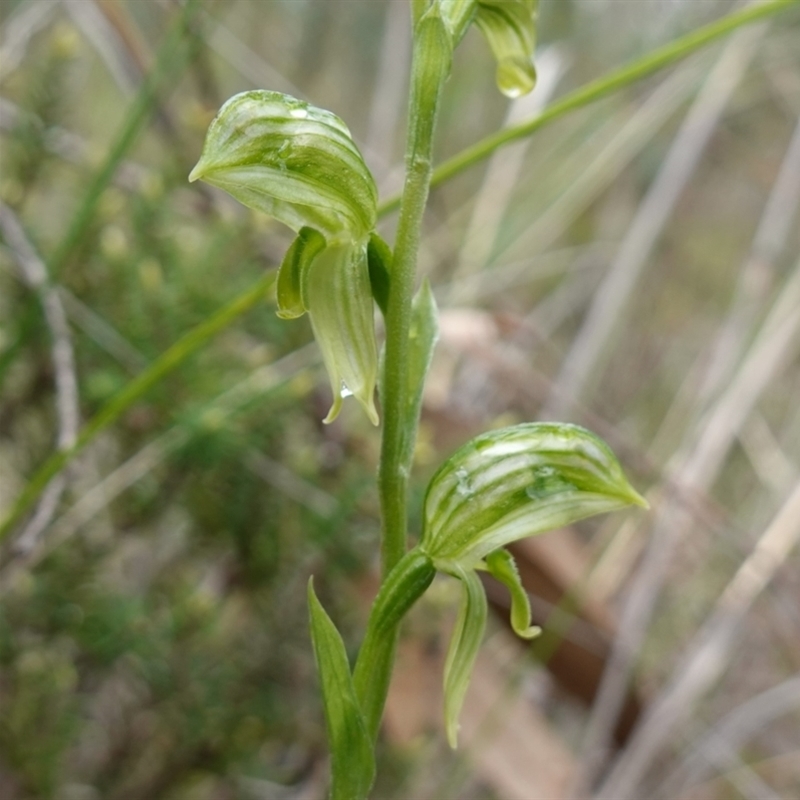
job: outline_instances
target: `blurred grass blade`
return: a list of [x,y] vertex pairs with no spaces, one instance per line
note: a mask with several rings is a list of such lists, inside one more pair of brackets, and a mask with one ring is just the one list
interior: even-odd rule
[[486,624],[488,611],[486,596],[479,578],[474,571],[459,569],[457,573],[463,588],[462,601],[448,652],[444,670],[444,696],[446,731],[449,744],[454,750],[457,745],[458,717],[463,704],[472,670],[479,650]]
[[111,147],[102,166],[93,179],[81,205],[72,220],[66,234],[49,260],[51,278],[55,279],[75,250],[94,217],[101,196],[112,179],[124,157],[133,144],[156,101],[158,90],[168,78],[177,73],[187,60],[186,50],[180,46],[187,35],[193,16],[199,12],[201,4],[200,0],[186,0],[174,25],[160,46],[156,63],[143,82],[139,91],[130,108],[117,138]]
[[308,600],[312,641],[322,692],[331,757],[331,800],[365,800],[374,778],[375,765],[371,740],[367,732],[355,693],[345,648],[340,635],[314,593],[312,577],[308,585]]

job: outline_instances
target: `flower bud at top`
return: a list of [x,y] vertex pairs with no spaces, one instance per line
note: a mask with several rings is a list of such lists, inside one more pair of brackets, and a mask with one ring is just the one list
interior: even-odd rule
[[497,61],[496,78],[498,87],[507,97],[515,98],[530,92],[535,86],[536,74],[532,59],[536,41],[536,16],[538,0],[438,0],[440,11],[455,44],[459,42],[473,20],[485,37]]
[[497,61],[496,78],[499,90],[509,97],[514,98],[527,94],[535,87],[536,74],[532,59],[536,40],[536,22],[537,0],[479,0],[475,22],[484,35]]

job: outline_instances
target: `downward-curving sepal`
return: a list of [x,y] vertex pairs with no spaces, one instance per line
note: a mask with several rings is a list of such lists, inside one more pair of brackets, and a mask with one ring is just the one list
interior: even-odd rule
[[618,509],[631,504],[647,507],[646,501],[629,485],[616,458],[605,443],[589,431],[576,425],[552,423],[529,423],[486,433],[466,444],[441,466],[432,478],[424,501],[423,534],[416,549],[430,558],[434,568],[461,580],[464,593],[445,668],[445,715],[448,739],[452,747],[456,747],[457,721],[486,622],[486,598],[475,570],[486,570],[509,588],[512,597],[511,624],[518,636],[531,639],[541,631],[530,623],[530,604],[511,555],[501,548],[514,541],[560,527],[595,514]]
[[463,592],[458,616],[449,647],[444,670],[444,707],[446,731],[449,744],[453,748],[457,747],[458,719],[464,700],[473,668],[485,630],[487,618],[487,600],[480,580],[473,570],[468,571],[457,567],[451,573],[460,579]]
[[589,516],[618,509],[632,504],[646,507],[646,501],[629,485],[615,456],[605,443],[589,431],[576,425],[553,423],[529,423],[486,433],[465,444],[434,474],[426,494],[421,548],[433,558],[437,568],[449,571],[448,564],[458,564],[466,569],[473,569],[490,553],[516,540],[564,526]]
[[331,800],[366,800],[374,778],[375,766],[372,740],[367,731],[354,689],[345,647],[340,635],[314,593],[313,583],[310,579],[308,586],[308,600],[312,643],[322,691],[329,745],[331,753]]
[[531,625],[531,611],[529,597],[521,582],[520,576],[513,557],[507,550],[501,549],[488,555],[485,560],[487,571],[497,580],[508,588],[511,598],[511,610],[510,619],[513,631],[522,638],[531,639],[541,634],[541,628]]
[[374,180],[344,122],[332,113],[278,92],[257,90],[239,93],[225,103],[209,128],[200,160],[189,176],[190,181],[200,179],[224,189],[243,204],[276,218],[296,231],[307,225],[322,233],[330,244],[353,239],[365,240],[374,227],[376,219],[377,191]]
[[331,384],[333,404],[324,422],[334,421],[340,410],[343,398],[352,394],[364,409],[371,422],[376,425],[380,422],[373,397],[378,375],[377,349],[374,329],[373,304],[368,271],[366,243],[362,244],[331,246],[321,251],[314,260],[305,283],[305,298],[315,336],[321,350]]

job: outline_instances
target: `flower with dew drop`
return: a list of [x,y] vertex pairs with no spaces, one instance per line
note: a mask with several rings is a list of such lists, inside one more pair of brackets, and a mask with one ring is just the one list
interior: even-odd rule
[[354,395],[374,424],[379,423],[374,401],[378,364],[367,254],[377,215],[377,190],[372,176],[343,121],[330,112],[274,91],[249,91],[236,95],[224,104],[209,128],[201,157],[189,176],[190,181],[201,179],[226,191],[246,206],[273,216],[299,234],[283,261],[278,278],[278,314],[286,319],[308,313],[330,378],[334,401],[325,422],[334,420],[345,396]]

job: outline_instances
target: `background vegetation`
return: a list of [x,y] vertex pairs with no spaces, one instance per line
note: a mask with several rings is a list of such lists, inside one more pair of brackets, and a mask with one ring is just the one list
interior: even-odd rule
[[[448,626],[450,583],[437,584],[412,619],[380,753],[378,797],[423,800],[580,795],[715,798],[800,797],[800,562],[792,548],[800,534],[800,128],[800,14],[795,10],[747,29],[668,70],[553,124],[434,190],[421,259],[442,310],[442,338],[426,395],[414,487],[413,525],[427,476],[455,446],[486,427],[542,418],[579,421],[608,439],[654,507],[650,515],[621,514],[547,537],[524,553],[538,616],[551,632],[530,651],[509,643],[499,620],[469,703],[476,719],[457,755],[444,746],[431,676]],[[307,630],[305,584],[311,572],[323,602],[355,652],[375,582],[377,437],[355,407],[324,428],[330,390],[306,320],[279,322],[270,300],[242,316],[161,381],[86,449],[0,551],[0,798],[86,800],[319,798],[326,782],[324,729]],[[185,182],[210,120],[228,95],[252,87],[289,91],[345,118],[387,197],[400,188],[409,36],[406,4],[397,0],[204,0],[194,12],[167,0],[3,0],[1,7],[0,516],[5,515],[35,469],[118,391],[189,330],[276,267],[288,243],[287,231],[204,186]],[[437,144],[441,159],[628,59],[733,9],[729,0],[542,0],[538,89],[513,105],[495,91],[492,57],[475,33],[458,49]],[[578,644],[566,666],[585,678],[592,657],[606,672],[582,693],[556,664],[560,636]],[[635,734],[612,735],[620,704],[643,722]]]

